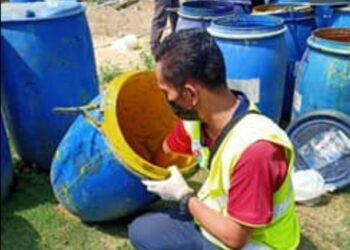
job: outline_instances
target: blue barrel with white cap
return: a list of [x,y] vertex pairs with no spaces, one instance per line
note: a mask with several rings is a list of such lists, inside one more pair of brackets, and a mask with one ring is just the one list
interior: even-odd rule
[[310,6],[291,4],[271,4],[269,5],[263,5],[255,7],[253,11],[254,15],[272,15],[283,19],[287,27],[286,35],[288,51],[288,63],[286,79],[286,84],[283,103],[282,114],[282,120],[286,122],[290,120],[295,82],[295,71],[296,65],[300,61],[307,46],[307,40],[308,38],[316,27],[313,10]]
[[235,13],[235,9],[233,4],[227,1],[189,1],[182,3],[178,12],[179,18],[177,23],[176,30],[188,29],[193,28],[203,28],[203,29],[207,28],[212,20],[219,17],[231,15]]
[[245,92],[251,100],[255,102],[263,113],[278,123],[281,116],[287,64],[287,51],[286,40],[284,35],[286,28],[282,19],[270,16],[255,16],[241,15],[221,18],[214,20],[208,30],[210,34],[214,37],[223,54],[225,62],[227,79],[228,84],[231,89],[239,90]]
[[328,109],[335,110],[350,116],[350,29],[338,28],[325,28],[314,31],[312,36],[308,40],[308,49],[306,50],[298,68],[295,91],[293,101],[293,109],[292,120],[308,112],[323,109]]
[[95,62],[90,32],[84,12],[85,5],[71,1],[58,1],[56,6],[51,6],[44,2],[16,4],[2,4],[1,19],[1,75],[2,79],[1,92],[1,102],[7,124],[16,149],[23,160],[28,163],[32,163],[45,170],[49,169],[52,157],[59,142],[74,119],[72,116],[58,116],[52,112],[53,108],[59,106],[78,106],[91,100],[98,92],[97,76],[95,66]]

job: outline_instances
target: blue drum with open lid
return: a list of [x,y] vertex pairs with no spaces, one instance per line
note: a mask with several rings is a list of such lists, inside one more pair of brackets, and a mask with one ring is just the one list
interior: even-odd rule
[[286,40],[284,34],[286,30],[283,19],[270,16],[258,16],[241,15],[215,19],[207,30],[215,39],[222,52],[226,67],[226,74],[227,82],[230,88],[241,91],[247,94],[250,99],[257,104],[261,111],[276,122],[280,122],[283,100],[287,62],[287,51]]
[[298,67],[294,97],[293,102],[293,112],[292,120],[308,112],[323,109],[330,109],[339,111],[348,115],[350,114],[350,29],[336,28],[325,28],[314,31],[312,36],[308,40],[308,47]]
[[1,105],[3,109],[3,113],[16,149],[22,160],[29,164],[33,163],[42,169],[48,170],[55,150],[58,144],[71,124],[74,120],[74,116],[58,116],[52,113],[52,108],[59,106],[76,106],[90,101],[98,92],[97,78],[94,55],[89,27],[85,15],[85,5],[71,1],[58,1],[57,6],[52,7],[45,2],[14,4],[2,4],[1,19]]
[[307,40],[308,38],[316,27],[313,10],[310,6],[293,4],[271,4],[267,5],[256,6],[253,10],[253,15],[270,15],[282,18],[287,26],[286,38],[288,51],[288,63],[286,79],[282,113],[282,120],[285,122],[289,122],[291,116],[293,96],[295,84],[295,72],[296,66],[301,59],[304,52],[307,46]]
[[[161,145],[165,137],[172,129],[178,118],[172,112],[164,96],[157,85],[155,76],[153,72],[134,72],[122,75],[110,83],[105,93],[95,98],[89,105],[82,108],[63,109],[63,111],[81,111],[84,115],[78,117],[69,130],[57,149],[51,168],[51,183],[56,197],[65,208],[85,221],[103,221],[116,219],[134,212],[155,200],[156,196],[146,191],[145,186],[140,182],[141,178],[162,179],[168,177],[168,171],[162,167],[156,166],[152,163],[152,156]],[[178,166],[185,175],[193,173],[197,165],[193,157],[186,155],[178,155],[174,163]]]
[[12,168],[10,151],[5,129],[4,127],[2,117],[0,123],[1,143],[1,201],[5,198],[8,193],[12,180],[13,172]]
[[331,27],[337,27],[350,28],[350,5],[347,6],[338,8],[337,7],[334,11],[333,19]]
[[182,3],[178,12],[179,18],[177,23],[176,30],[188,29],[193,28],[203,28],[203,29],[207,28],[212,20],[219,17],[231,15],[235,13],[234,4],[227,1],[188,1],[183,3]]
[[295,170],[300,170],[315,169],[322,175],[326,183],[334,185],[337,188],[341,188],[350,184],[350,116],[343,113],[332,110],[323,110],[319,111],[315,111],[305,114],[295,121],[287,128],[287,132],[295,148],[296,153]]

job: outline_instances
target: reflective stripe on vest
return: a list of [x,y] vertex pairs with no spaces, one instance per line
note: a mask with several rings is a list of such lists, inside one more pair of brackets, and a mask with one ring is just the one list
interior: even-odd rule
[[184,126],[185,130],[190,137],[191,137],[191,148],[192,152],[196,155],[197,162],[200,167],[206,169],[208,168],[208,164],[210,155],[210,151],[208,147],[206,147],[202,146],[201,141],[201,122],[199,121],[183,121]]
[[[203,198],[203,199],[208,206],[217,211],[221,211],[219,212],[227,216],[227,209],[226,211],[227,201],[227,195],[223,195],[215,198],[216,199],[212,199],[208,196],[205,197],[207,198]],[[275,204],[273,204],[273,213],[272,220],[275,220],[280,218],[287,210],[291,204],[294,200],[294,195],[292,191],[291,192],[291,188],[287,198],[287,199],[279,203]]]

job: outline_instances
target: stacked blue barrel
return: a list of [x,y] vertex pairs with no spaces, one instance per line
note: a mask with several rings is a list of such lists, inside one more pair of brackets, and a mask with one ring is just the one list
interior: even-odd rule
[[348,5],[348,6],[336,8],[334,12],[333,20],[332,23],[332,27],[341,27],[346,28],[346,27],[350,28],[350,5]]
[[207,30],[214,37],[223,53],[227,72],[227,81],[230,88],[245,92],[251,100],[258,104],[261,111],[275,121],[279,122],[281,115],[287,63],[287,49],[285,37],[286,28],[282,19],[276,17],[266,16],[257,16],[241,15],[215,19]]
[[270,5],[264,5],[256,7],[253,11],[255,15],[271,15],[279,17],[283,19],[287,27],[286,37],[288,52],[288,62],[287,71],[283,101],[282,114],[282,120],[288,123],[290,119],[292,107],[292,103],[295,84],[295,76],[296,66],[300,61],[307,46],[307,39],[316,27],[314,16],[314,13],[310,6],[292,4],[272,4]]
[[339,8],[341,8],[345,6],[350,4],[350,2],[346,0],[331,0],[333,1],[325,0],[316,0],[312,1],[308,1],[310,5],[314,8],[315,12],[315,18],[318,29],[319,28],[327,27],[332,26],[332,24],[337,15],[339,15]]
[[2,75],[1,96],[1,104],[4,116],[17,152],[24,162],[37,165],[40,169],[49,170],[52,157],[58,144],[74,119],[72,116],[59,116],[53,113],[52,109],[57,106],[76,106],[87,102],[98,93],[97,77],[91,37],[86,18],[84,13],[85,9],[84,5],[73,1],[59,1],[55,7],[51,6],[44,2],[15,4],[2,4],[1,19],[1,71]]
[[346,29],[340,28],[325,28],[314,31],[312,36],[308,40],[308,47],[299,66],[296,82],[296,88],[294,96],[293,113],[294,118],[311,111],[322,109],[331,109],[339,111],[349,115],[350,113],[350,101],[349,97],[350,89],[350,28]]
[[213,19],[234,14],[234,6],[232,3],[225,1],[190,1],[182,3],[178,13],[179,17],[177,24],[177,30],[194,28],[202,28],[204,29],[208,27]]

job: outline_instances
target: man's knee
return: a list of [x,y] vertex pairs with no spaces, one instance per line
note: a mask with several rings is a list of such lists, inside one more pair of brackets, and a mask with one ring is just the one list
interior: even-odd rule
[[143,215],[142,217],[139,217],[134,220],[130,224],[128,228],[128,236],[130,241],[134,247],[138,249],[142,249],[144,245],[148,245],[146,241],[151,240],[148,238],[147,227],[145,220]]

